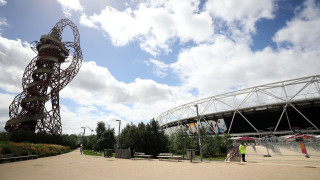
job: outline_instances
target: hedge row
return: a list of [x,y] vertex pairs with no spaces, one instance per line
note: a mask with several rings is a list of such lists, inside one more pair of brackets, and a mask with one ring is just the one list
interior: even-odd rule
[[1,141],[0,144],[0,154],[13,154],[13,156],[21,156],[34,155],[38,155],[39,157],[43,157],[57,155],[64,153],[70,152],[70,147],[66,147],[61,145],[45,144],[40,144],[22,143],[18,143],[6,141]]
[[10,134],[4,132],[0,132],[0,141],[4,141],[23,142],[27,142],[37,144],[56,144],[64,146],[68,146],[72,149],[73,149],[77,148],[79,139],[78,140],[78,136],[74,134],[70,135],[64,134],[61,135],[57,134],[51,134],[35,133],[27,131],[21,130],[17,130]]

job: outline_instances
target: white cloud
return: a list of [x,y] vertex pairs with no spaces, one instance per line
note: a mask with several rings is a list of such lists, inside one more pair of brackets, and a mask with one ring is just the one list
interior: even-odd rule
[[296,50],[298,49],[284,49],[272,50],[269,46],[261,51],[253,52],[247,44],[236,43],[226,38],[220,37],[215,40],[215,43],[203,45],[184,50],[179,54],[178,61],[169,65],[172,69],[180,78],[183,82],[183,86],[190,89],[194,88],[198,88],[201,97],[211,96],[238,89],[284,80],[318,74],[320,66],[319,58],[320,54],[319,47],[316,51],[312,49]]
[[154,74],[156,74],[158,77],[163,78],[168,75],[167,74],[166,71],[168,71],[170,69],[169,65],[166,64],[161,61],[156,60],[154,59],[150,59],[150,60],[145,62],[147,66],[153,65],[154,66],[153,70]]
[[[270,19],[274,18],[273,12],[276,10],[275,0],[270,1],[268,0],[257,1],[253,0],[245,0],[240,2],[235,0],[228,0],[224,1],[214,0],[210,0],[205,3],[204,9],[199,10],[200,0],[194,0],[178,1],[172,0],[161,0],[157,1],[144,1],[140,2],[135,9],[129,7],[122,11],[108,6],[103,9],[100,14],[93,14],[91,17],[83,13],[80,19],[80,24],[89,27],[100,29],[108,34],[115,46],[123,46],[128,44],[133,41],[139,41],[141,49],[155,56],[163,53],[167,53],[171,52],[171,45],[178,40],[183,44],[191,41],[197,44],[206,43],[211,43],[214,38],[217,34],[228,34],[234,41],[245,43],[251,43],[251,34],[256,32],[255,23],[262,19]],[[223,24],[226,24],[226,28]]]
[[75,101],[80,104],[85,105],[98,105],[104,107],[109,105],[107,104],[127,104],[129,108],[135,107],[136,104],[146,104],[150,105],[150,103],[162,101],[171,101],[175,102],[177,100],[181,97],[187,97],[188,95],[186,92],[178,87],[171,87],[167,85],[163,84],[159,84],[152,80],[138,78],[134,81],[128,84],[121,82],[117,81],[110,73],[108,69],[97,65],[95,62],[89,61],[91,62],[84,62],[78,74],[70,84],[65,89],[61,91],[61,97],[65,98],[69,98]]
[[[267,19],[271,19],[274,17],[273,13],[276,7],[275,4],[275,0],[258,0],[260,1],[252,0],[240,0],[242,1],[234,0],[208,0],[205,5],[205,9],[212,15],[215,20],[222,20],[227,23],[228,29],[226,33],[230,34],[234,40],[242,42],[250,43],[251,40],[250,33],[255,33],[256,29],[255,26],[256,22],[263,18]],[[221,31],[225,31],[224,29]]]
[[[89,61],[91,62],[84,62],[78,74],[70,84],[60,92],[60,97],[64,99],[70,99],[77,103],[79,106],[90,107],[94,106],[100,108],[99,112],[107,111],[111,118],[107,118],[108,121],[115,119],[114,117],[128,121],[140,122],[141,121],[149,120],[171,107],[179,105],[195,99],[187,90],[180,87],[169,86],[165,84],[159,84],[152,80],[138,78],[134,81],[127,84],[116,80],[110,73],[108,69],[97,65],[95,62]],[[95,113],[87,113],[91,115]],[[107,117],[104,114],[102,117]]]
[[98,26],[93,23],[93,21],[89,19],[87,15],[83,13],[80,17],[80,19],[79,20],[82,25],[85,26],[93,28],[98,28]]
[[320,2],[316,3],[315,1],[309,0],[305,2],[303,10],[297,14],[295,18],[287,23],[286,27],[282,29],[276,33],[273,39],[280,47],[285,46],[289,43],[291,45],[295,48],[302,49],[308,49],[319,50],[320,44]]
[[[70,110],[68,107],[69,106],[61,105],[61,111],[62,129],[64,134],[76,134],[83,133],[83,129],[80,127],[86,127],[86,135],[92,134],[91,133],[91,132],[90,128],[94,130],[97,126],[97,122],[102,121],[107,125],[108,125],[112,128],[118,127],[118,123],[114,120],[119,119],[121,119],[119,117],[112,114],[107,114],[103,112],[98,110],[93,106],[81,107],[77,107],[75,111]],[[127,123],[126,121],[122,121],[122,129]],[[95,130],[92,133],[96,134]],[[119,131],[115,131],[116,133]]]
[[262,0],[258,1],[254,0],[244,0],[240,1],[234,0],[226,0],[222,1],[216,0],[208,0],[205,6],[206,6],[206,10],[207,10],[216,17],[218,17],[228,22],[228,23],[232,23],[236,21],[240,21],[243,25],[247,23],[245,21],[249,20],[250,22],[249,26],[251,29],[253,25],[254,26],[255,21],[262,18],[273,18],[273,3],[275,2],[268,0]]
[[[320,61],[318,61],[320,54],[320,39],[318,27],[320,27],[319,17],[319,4],[316,5],[314,1],[307,1],[302,11],[291,21],[287,23],[288,25],[276,33],[274,40],[278,43],[289,42],[295,46],[282,48],[281,46],[275,50],[268,47],[260,51],[252,51],[248,42],[244,41],[235,41],[234,36],[220,35],[216,34],[211,43],[205,43],[189,48],[183,49],[178,56],[177,62],[167,64],[154,60],[148,62],[154,65],[155,73],[165,75],[169,69],[178,76],[182,82],[182,86],[189,90],[198,89],[199,97],[205,97],[219,94],[238,89],[294,78],[319,74]],[[266,6],[268,10],[263,10],[263,6],[257,5],[254,7],[245,3],[251,1],[244,1],[235,12],[230,11],[238,5],[229,3],[232,1],[210,1],[206,4],[216,5],[219,10],[213,15],[224,19],[230,24],[229,29],[233,34],[238,33],[237,27],[237,21],[241,21],[247,27],[245,20],[252,18],[256,23],[258,19],[254,15],[261,18],[272,18],[272,10],[271,6]],[[230,16],[227,17],[226,11],[229,10]],[[247,34],[250,40],[252,35]],[[248,27],[254,27],[254,23],[253,26],[249,25]],[[259,3],[265,3],[265,0]],[[252,7],[253,9],[247,7]]]
[[0,132],[4,131],[5,124],[8,119],[9,121],[9,111],[8,113],[9,106],[12,101],[14,97],[13,95],[2,93],[0,93],[0,103],[1,101],[0,106]]
[[200,1],[196,0],[179,1],[179,2],[172,0],[168,1],[160,1],[144,3],[140,3],[135,10],[128,8],[124,11],[120,11],[114,8],[108,6],[103,9],[100,14],[95,14],[91,16],[84,14],[80,17],[80,24],[85,26],[99,28],[108,33],[112,41],[115,46],[124,46],[134,40],[138,40],[140,43],[140,47],[145,51],[155,56],[161,53],[167,53],[171,51],[170,46],[172,42],[179,38],[182,43],[192,41],[196,43],[200,43],[209,40],[214,31],[210,15],[206,12],[200,12],[198,9],[198,5]]
[[7,2],[6,0],[0,0],[0,6],[4,6],[8,3]]
[[22,42],[20,39],[14,40],[7,39],[0,36],[0,71],[2,72],[0,78],[0,88],[8,92],[20,93],[22,89],[21,81],[24,70],[27,65],[36,55],[30,48],[30,45],[26,42]]
[[62,10],[64,14],[66,17],[70,17],[71,16],[71,12],[74,11],[81,11],[79,12],[83,11],[83,8],[79,1],[80,0],[57,0],[61,5],[62,6]]

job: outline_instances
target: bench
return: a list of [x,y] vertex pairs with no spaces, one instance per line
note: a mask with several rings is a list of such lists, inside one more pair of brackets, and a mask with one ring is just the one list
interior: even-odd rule
[[19,162],[20,158],[21,157],[10,157],[10,161],[12,162],[16,162],[18,160]]
[[0,163],[6,162],[10,162],[10,158],[0,158]]
[[14,155],[12,154],[0,154],[0,163],[5,162],[10,162],[10,158]]
[[135,160],[135,157],[148,158],[148,160],[153,156],[151,155],[147,155],[144,153],[139,152],[135,152],[133,156],[133,160]]
[[163,160],[164,158],[167,159],[172,159],[170,158],[174,159],[178,159],[176,160],[181,161],[179,160],[183,158],[180,156],[174,156],[173,153],[161,153],[157,156],[159,159],[160,162],[162,158]]
[[38,157],[38,155],[30,155],[28,156],[32,159],[37,159]]
[[21,160],[36,159],[38,158],[38,155],[34,155],[24,156],[14,157],[13,154],[0,154],[0,163],[5,162],[15,162]]
[[20,160],[28,160],[29,158],[29,156],[19,156]]

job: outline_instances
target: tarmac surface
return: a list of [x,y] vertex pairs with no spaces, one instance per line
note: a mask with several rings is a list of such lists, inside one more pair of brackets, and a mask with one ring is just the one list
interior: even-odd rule
[[272,155],[272,157],[263,157],[263,155],[248,150],[247,163],[237,162],[207,161],[200,162],[199,160],[192,163],[188,160],[183,160],[179,162],[176,160],[164,160],[160,161],[156,159],[149,160],[145,159],[139,159],[135,160],[125,159],[108,158],[92,156],[80,155],[79,149],[69,153],[51,157],[39,158],[39,159],[0,164],[0,180],[17,180],[21,179],[26,180],[31,179],[35,180],[40,179],[53,179],[57,180],[64,179],[139,179],[234,179],[257,179],[261,180],[266,179],[320,179],[320,155],[311,155],[309,159],[305,157],[300,153],[295,153],[287,155]]

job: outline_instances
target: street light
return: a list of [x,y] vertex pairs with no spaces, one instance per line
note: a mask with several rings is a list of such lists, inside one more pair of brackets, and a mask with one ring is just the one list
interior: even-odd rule
[[200,155],[201,161],[202,163],[202,150],[201,145],[200,134],[200,130],[199,126],[200,124],[200,120],[198,110],[198,105],[197,104],[193,106],[197,107],[196,108],[197,118],[198,134],[197,132],[198,136],[199,144]]
[[121,120],[117,120],[115,121],[119,121],[119,125],[118,138],[119,138],[118,141],[118,148],[120,148],[120,132]]
[[273,141],[273,136],[271,130],[275,128],[273,127],[269,127],[265,129],[270,130],[270,133],[271,141]]
[[[269,153],[269,149],[268,148],[269,144],[267,140],[267,153],[269,154],[263,156],[266,157],[271,157],[271,155]],[[271,135],[271,130],[275,127],[267,127],[269,128],[265,128],[270,130],[270,137]]]
[[85,136],[85,131],[86,127],[80,127],[84,129],[83,136]]
[[84,129],[84,130],[81,140],[81,144],[85,143],[84,142],[85,131],[86,127],[80,127]]

